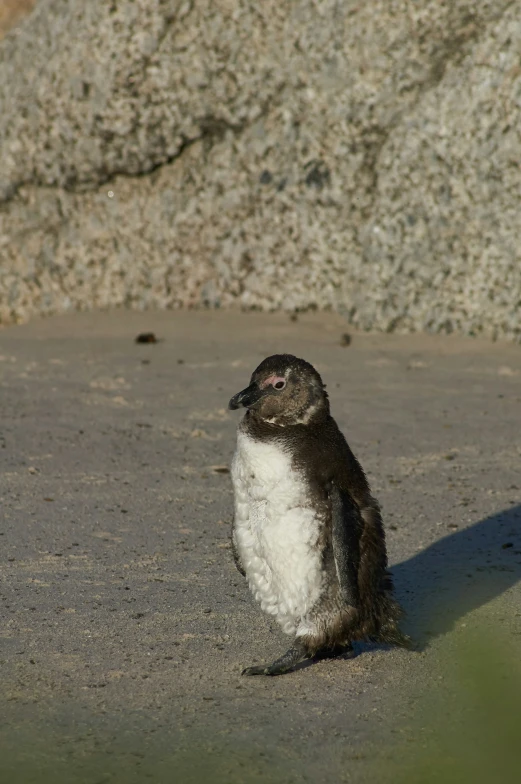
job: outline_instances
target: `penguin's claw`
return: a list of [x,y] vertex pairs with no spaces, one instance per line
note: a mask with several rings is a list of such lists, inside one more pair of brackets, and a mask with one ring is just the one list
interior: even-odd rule
[[263,675],[268,674],[269,665],[261,665],[257,666],[251,666],[244,669],[240,675],[244,676]]

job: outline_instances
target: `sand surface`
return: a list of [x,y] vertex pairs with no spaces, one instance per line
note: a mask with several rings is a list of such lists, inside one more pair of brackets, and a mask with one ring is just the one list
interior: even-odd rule
[[[0,331],[1,582],[0,772],[4,781],[37,782],[257,782],[374,781],[373,762],[378,753],[389,756],[410,730],[415,703],[425,689],[443,689],[443,660],[468,625],[497,623],[507,635],[519,635],[521,556],[521,354],[519,346],[443,337],[352,334],[350,346],[341,345],[344,322],[335,315],[309,314],[292,322],[287,316],[225,312],[111,313],[55,317]],[[267,354],[293,352],[316,365],[328,385],[333,413],[363,465],[384,510],[390,558],[398,595],[408,614],[406,629],[420,642],[420,653],[361,646],[355,659],[323,661],[278,679],[240,678],[241,669],[257,661],[270,660],[286,650],[288,639],[257,608],[232,562],[228,538],[233,504],[229,467],[239,413],[226,411],[229,397],[247,385],[252,370]],[[152,330],[161,342],[137,346],[135,335]]]

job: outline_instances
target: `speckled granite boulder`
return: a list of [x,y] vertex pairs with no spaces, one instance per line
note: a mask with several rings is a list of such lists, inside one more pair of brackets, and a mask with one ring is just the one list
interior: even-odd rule
[[0,49],[0,321],[20,320],[36,313],[116,305],[174,307],[199,305],[274,308],[335,307],[361,328],[450,330],[519,338],[521,268],[515,238],[521,228],[519,168],[514,164],[519,145],[518,75],[515,70],[521,3],[415,2],[402,0],[266,2],[142,0],[41,0],[17,36],[7,36]]
[[363,252],[366,263],[359,281],[368,288],[384,286],[387,309],[375,316],[375,306],[358,301],[359,324],[379,328],[423,329],[521,339],[521,28],[521,4],[513,3],[499,23],[491,25],[459,67],[449,67],[441,84],[426,93],[390,137],[380,153],[374,209],[364,231]]

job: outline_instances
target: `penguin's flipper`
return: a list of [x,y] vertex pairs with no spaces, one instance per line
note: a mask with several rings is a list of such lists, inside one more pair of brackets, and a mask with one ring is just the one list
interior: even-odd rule
[[341,591],[346,604],[355,607],[359,607],[360,601],[358,582],[358,575],[360,556],[359,538],[361,531],[361,521],[359,512],[357,507],[347,492],[341,489],[333,482],[330,489],[330,494],[332,518],[332,546],[336,569]]
[[242,576],[245,576],[245,571],[242,565],[239,554],[235,537],[235,533],[232,525],[231,544],[232,553],[235,565],[238,570]]

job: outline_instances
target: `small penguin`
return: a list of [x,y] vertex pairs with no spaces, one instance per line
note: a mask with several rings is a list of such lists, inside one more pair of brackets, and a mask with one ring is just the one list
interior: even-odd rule
[[250,385],[230,399],[229,409],[247,408],[238,428],[237,445],[232,464],[235,510],[232,532],[232,550],[237,568],[247,579],[251,590],[263,611],[276,618],[285,633],[294,637],[293,646],[273,663],[245,668],[243,675],[278,675],[289,671],[306,658],[350,651],[354,640],[369,640],[408,646],[409,641],[397,625],[403,611],[392,596],[392,579],[388,572],[384,531],[378,502],[372,497],[366,476],[330,413],[328,396],[319,373],[307,362],[287,353],[266,358],[253,373]]

